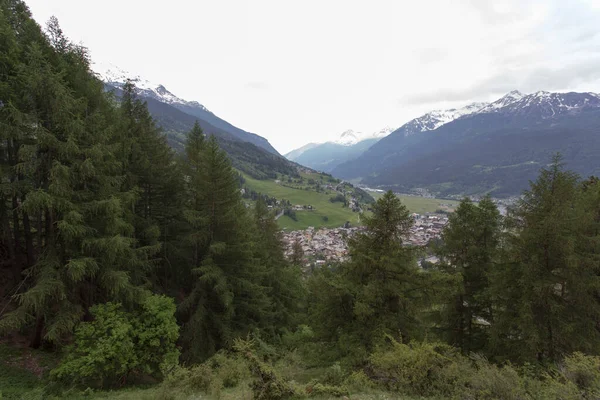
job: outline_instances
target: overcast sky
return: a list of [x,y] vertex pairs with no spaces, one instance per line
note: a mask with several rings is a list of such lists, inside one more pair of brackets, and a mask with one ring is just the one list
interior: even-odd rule
[[282,154],[310,142],[323,142],[335,138],[348,129],[370,132],[389,126],[396,127],[432,109],[461,106],[471,102],[492,100],[515,88],[526,93],[540,90],[559,91],[600,91],[600,0],[437,0],[296,0],[213,0],[209,1],[171,0],[26,0],[38,22],[44,24],[51,15],[57,16],[64,31],[72,40],[88,47],[94,61],[109,62],[149,80],[164,84],[171,92],[185,99],[199,101],[216,114],[237,126],[266,137]]

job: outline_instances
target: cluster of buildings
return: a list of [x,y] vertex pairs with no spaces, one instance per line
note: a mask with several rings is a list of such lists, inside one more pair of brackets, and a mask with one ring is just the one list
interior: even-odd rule
[[[365,228],[361,227],[335,228],[323,228],[316,230],[312,226],[307,229],[299,231],[282,232],[282,237],[285,247],[285,255],[290,258],[293,253],[293,249],[294,243],[298,242],[302,248],[304,257],[308,264],[312,262],[317,265],[329,262],[340,262],[346,260],[348,256],[348,250],[347,239]],[[407,238],[405,238],[405,244],[413,246],[422,246],[427,245],[429,241],[440,237],[445,226],[448,222],[447,216],[443,214],[435,214],[425,215],[413,214],[415,221]]]
[[285,254],[288,258],[293,254],[293,244],[297,242],[301,245],[305,260],[314,260],[317,265],[329,261],[344,261],[348,255],[347,239],[363,228],[359,227],[339,228],[323,228],[316,230],[312,226],[307,229],[299,231],[283,232],[282,237],[285,247]]
[[413,214],[415,221],[414,225],[411,228],[409,236],[405,240],[405,244],[416,246],[423,246],[428,244],[430,240],[440,238],[444,228],[448,222],[448,217],[444,214],[431,214],[427,215]]

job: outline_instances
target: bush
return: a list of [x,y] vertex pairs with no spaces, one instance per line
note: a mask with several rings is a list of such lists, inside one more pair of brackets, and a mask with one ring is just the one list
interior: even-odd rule
[[75,340],[73,345],[67,348],[67,355],[58,367],[51,371],[51,375],[54,379],[71,384],[96,387],[104,387],[124,384],[131,373],[157,374],[168,371],[177,365],[179,354],[175,346],[178,336],[178,327],[174,316],[175,306],[172,298],[154,295],[145,299],[140,310],[131,313],[123,310],[120,304],[107,303],[90,307],[93,321],[80,323],[75,331]]
[[464,392],[469,398],[482,399],[487,399],[491,400],[496,399],[517,400],[527,398],[527,393],[521,382],[521,379],[518,373],[512,366],[508,365],[501,367],[491,364],[483,358],[476,358],[476,367],[472,373],[468,376],[468,388]]
[[248,363],[252,375],[254,379],[251,385],[254,400],[282,400],[287,399],[297,394],[295,387],[292,383],[280,377],[273,367],[260,360],[254,351],[254,341],[236,339],[234,343],[234,348]]
[[284,210],[284,215],[289,217],[290,218],[295,221],[298,221],[296,213],[294,210],[288,208]]
[[227,355],[225,352],[219,352],[209,359],[206,363],[211,369],[211,375],[212,375],[221,382],[224,388],[230,388],[238,386],[242,381],[249,378],[250,376],[247,362],[238,356]]
[[368,389],[372,389],[374,386],[374,384],[364,372],[365,371],[356,371],[351,373],[348,377],[344,382],[344,386],[348,388],[350,391],[359,392],[364,391]]
[[282,338],[282,342],[284,346],[288,349],[295,349],[305,343],[309,342],[313,340],[315,336],[313,331],[310,326],[306,325],[299,325],[295,332],[287,332],[283,334]]
[[408,345],[396,342],[392,339],[392,348],[388,350],[381,350],[373,354],[370,358],[369,372],[371,379],[381,384],[389,390],[406,394],[421,396],[449,395],[455,391],[457,387],[463,387],[465,383],[465,370],[468,370],[468,362],[458,354],[457,350],[447,345],[432,343],[412,343]]
[[600,357],[590,356],[585,355],[577,351],[564,359],[562,364],[561,373],[569,381],[576,385],[581,392],[582,398],[596,398],[600,397]]
[[331,203],[342,202],[342,203],[346,201],[346,199],[344,195],[338,193],[336,196],[331,196],[329,200]]
[[331,367],[327,369],[323,378],[323,382],[327,384],[340,386],[343,382],[345,377],[339,362],[335,362]]
[[344,387],[322,384],[320,383],[316,383],[309,386],[306,391],[309,397],[316,397],[325,396],[330,397],[330,396],[334,397],[338,397],[347,396],[350,392]]

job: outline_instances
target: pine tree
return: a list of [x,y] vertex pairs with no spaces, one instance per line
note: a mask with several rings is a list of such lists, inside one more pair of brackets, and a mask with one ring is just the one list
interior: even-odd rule
[[[60,30],[54,21],[52,38],[45,38],[39,30],[36,39],[27,13],[21,12],[26,21],[16,21],[16,29],[29,28],[20,40],[32,40],[23,53],[14,86],[16,96],[9,106],[11,133],[8,138],[14,171],[12,182],[18,208],[14,222],[14,237],[24,241],[27,255],[26,283],[18,297],[18,307],[2,319],[0,326],[3,330],[17,329],[34,322],[35,327],[31,343],[33,347],[39,346],[43,337],[52,342],[59,342],[98,300],[132,301],[142,295],[128,280],[136,259],[130,236],[132,228],[123,218],[129,195],[118,190],[120,180],[118,160],[111,156],[114,139],[109,105],[102,91],[102,85],[90,72],[86,51],[60,38]],[[3,2],[3,9],[22,11],[19,2]]]
[[270,290],[268,294],[270,306],[268,321],[264,324],[273,336],[279,334],[285,329],[296,326],[298,322],[298,314],[304,294],[304,290],[301,279],[301,269],[296,265],[291,264],[284,258],[284,250],[280,235],[280,230],[262,195],[260,195],[256,203],[254,213],[254,220],[256,229],[254,239],[255,257],[264,272],[265,278],[262,284]]
[[496,322],[494,326],[494,336],[497,353],[521,360],[556,360],[567,353],[579,350],[597,354],[600,349],[600,335],[597,326],[600,310],[596,297],[599,287],[598,263],[590,262],[588,248],[592,254],[598,251],[585,245],[593,213],[578,210],[579,193],[577,175],[564,169],[558,155],[550,167],[542,170],[538,178],[524,194],[510,221],[512,234],[507,258],[494,281],[494,293],[498,306]]
[[456,277],[454,289],[446,299],[440,323],[442,335],[449,343],[458,347],[465,353],[481,351],[487,347],[489,326],[493,321],[492,305],[488,291],[489,287],[489,275],[498,251],[501,224],[499,211],[489,197],[484,197],[478,205],[474,204],[467,198],[462,201],[456,210],[449,218],[449,223],[443,232],[443,244],[437,251],[442,261],[438,268],[444,272]]
[[122,162],[124,178],[122,190],[134,192],[137,196],[130,216],[133,225],[137,251],[140,256],[141,263],[134,278],[135,282],[142,283],[142,277],[148,277],[153,280],[158,280],[156,268],[169,262],[169,249],[176,236],[173,227],[178,218],[183,188],[179,175],[181,171],[176,166],[173,152],[169,147],[165,137],[152,118],[145,103],[137,98],[135,85],[128,81],[124,86],[120,110],[120,129],[119,133],[121,149],[120,158]]
[[195,275],[193,286],[180,307],[180,313],[184,322],[182,336],[184,347],[184,358],[189,361],[202,360],[225,346],[230,345],[233,339],[262,326],[263,318],[269,307],[265,289],[262,285],[264,273],[253,257],[250,219],[241,198],[237,178],[225,153],[220,149],[214,135],[204,144],[198,129],[193,129],[186,145],[186,152],[191,168],[186,169],[194,174],[186,178],[194,187],[190,192],[185,213],[189,221],[193,223],[191,235],[194,246],[195,262],[192,271]]
[[422,335],[419,317],[422,306],[427,303],[430,286],[428,274],[418,271],[413,249],[403,245],[403,239],[408,233],[413,221],[408,210],[390,190],[373,205],[373,216],[364,217],[366,232],[357,235],[349,241],[351,260],[340,265],[338,270],[320,272],[311,284],[312,320],[318,320],[321,326],[316,329],[321,334],[336,342],[343,355],[357,362],[362,362],[370,351],[388,335],[400,340],[408,340]]

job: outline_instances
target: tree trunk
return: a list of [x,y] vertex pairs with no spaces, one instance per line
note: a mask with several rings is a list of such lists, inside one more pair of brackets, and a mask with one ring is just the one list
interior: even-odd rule
[[42,336],[44,325],[44,321],[43,317],[38,315],[36,322],[35,328],[30,342],[30,347],[36,349],[37,349],[41,346],[42,340]]

